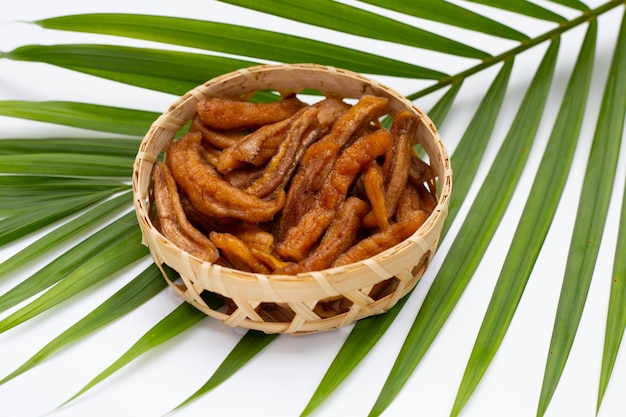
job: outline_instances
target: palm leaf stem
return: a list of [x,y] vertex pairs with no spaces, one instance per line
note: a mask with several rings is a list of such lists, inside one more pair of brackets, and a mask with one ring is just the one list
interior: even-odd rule
[[506,138],[459,232],[459,236],[472,236],[468,239],[455,239],[446,257],[431,286],[379,396],[370,412],[370,416],[380,415],[392,402],[421,360],[456,305],[469,281],[472,277],[510,201],[526,161],[540,121],[554,71],[560,38],[556,37],[551,43],[527,92]]
[[578,140],[587,101],[592,72],[597,28],[596,21],[591,21],[587,35],[583,43],[577,64],[571,78],[548,144],[517,228],[479,331],[455,400],[451,415],[458,415],[480,381],[496,353],[512,320],[557,209],[569,172]]
[[622,23],[609,73],[599,114],[594,137],[583,182],[578,209],[564,274],[546,365],[537,411],[537,416],[543,416],[548,408],[566,364],[582,315],[598,255],[614,184],[617,163],[626,114],[626,34],[626,13]]
[[576,18],[562,23],[555,28],[534,38],[523,41],[518,46],[493,57],[485,59],[481,63],[448,77],[442,78],[432,85],[417,92],[407,95],[407,99],[414,100],[429,94],[455,82],[460,79],[464,79],[474,74],[481,72],[487,68],[512,57],[517,56],[523,52],[556,37],[617,7],[626,3],[626,0],[612,0],[594,9],[586,11]]
[[93,332],[118,319],[143,304],[165,288],[167,284],[156,265],[152,264],[145,270],[88,314],[44,346],[20,366],[0,381],[1,385],[31,369],[39,364],[63,347]]

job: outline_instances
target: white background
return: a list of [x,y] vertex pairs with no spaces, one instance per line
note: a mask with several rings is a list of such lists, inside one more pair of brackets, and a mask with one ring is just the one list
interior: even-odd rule
[[[162,416],[202,386],[244,333],[209,319],[118,372],[66,408],[53,410],[129,348],[135,340],[181,302],[169,289],[128,316],[60,352],[41,365],[0,387],[0,417],[50,416]],[[605,80],[624,7],[620,7],[599,19],[599,38],[591,98],[572,172],[556,217],[507,336],[486,375],[464,410],[463,416],[534,416],[578,199]],[[580,27],[563,36],[555,80],[536,143],[512,203],[484,259],[449,320],[404,389],[384,415],[448,416],[468,357],[547,140],[586,27]],[[22,22],[61,15],[91,12],[121,12],[179,16],[249,25],[334,42],[454,73],[472,63],[463,60],[333,33],[211,1],[188,0],[166,1],[110,0],[106,2],[25,0],[3,3],[0,18],[0,51],[8,51],[20,45],[93,42],[155,46],[151,43],[84,34],[49,31]],[[228,415],[296,416],[302,411],[350,329],[299,337],[281,336],[231,379],[175,415],[183,416]],[[568,363],[546,416],[594,416],[609,289],[622,193],[624,188],[625,154],[622,148],[613,200],[597,266],[582,320]],[[0,100],[70,100],[163,111],[175,100],[173,96],[135,88],[42,64],[0,60]],[[354,373],[315,414],[321,416],[366,416],[376,398],[426,292],[470,204],[465,204],[430,268],[391,328]],[[148,264],[149,260],[67,303],[0,336],[0,377],[5,376],[66,328],[97,306]],[[541,45],[518,56],[502,114],[485,159],[490,162],[505,135],[526,88],[547,45]],[[441,132],[451,154],[498,68],[489,69],[467,80]],[[622,346],[599,416],[609,417],[626,415],[626,360]],[[0,117],[0,137],[46,137],[86,134],[76,129]],[[553,25],[458,1],[513,26],[532,36],[548,29]],[[445,34],[495,54],[511,48],[514,43],[445,27]],[[426,82],[387,79],[378,78],[406,95],[423,87]],[[0,293],[7,291],[33,271],[31,267],[0,282]],[[0,249],[1,262],[36,237],[32,237]],[[577,14],[548,2],[540,2],[569,18]],[[481,169],[468,199],[473,198],[487,170]],[[439,94],[416,103],[428,111]],[[442,25],[408,20],[441,32]],[[602,2],[588,2],[593,8]]]

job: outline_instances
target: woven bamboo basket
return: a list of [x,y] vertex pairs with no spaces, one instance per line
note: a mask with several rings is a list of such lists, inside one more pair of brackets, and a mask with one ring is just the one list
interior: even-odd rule
[[[217,77],[190,91],[179,99],[153,123],[142,142],[135,161],[133,179],[134,203],[143,237],[143,243],[149,247],[153,258],[171,287],[185,300],[206,314],[231,326],[258,330],[268,333],[285,333],[296,334],[322,331],[346,326],[360,319],[385,312],[392,307],[415,286],[426,270],[438,244],[448,207],[452,184],[452,172],[448,155],[434,124],[421,110],[394,90],[356,73],[336,68],[309,64],[292,65],[264,65],[244,69]],[[245,97],[256,91],[265,90],[298,93],[305,89],[317,90],[327,96],[357,99],[365,94],[388,97],[390,116],[403,109],[409,109],[421,118],[417,139],[428,155],[429,162],[437,177],[438,205],[422,226],[409,238],[397,245],[368,259],[349,265],[295,275],[269,275],[246,272],[203,261],[178,248],[155,228],[150,219],[150,192],[152,168],[164,149],[187,122],[194,117],[196,102],[212,97],[231,98]],[[322,317],[313,310],[318,303],[330,299],[344,299],[350,307],[344,312],[328,317]],[[230,311],[212,309],[201,296],[207,291],[232,300]],[[260,306],[276,305],[291,312],[289,320],[277,321],[259,313]],[[384,282],[388,289],[376,297],[370,297],[372,288]]]

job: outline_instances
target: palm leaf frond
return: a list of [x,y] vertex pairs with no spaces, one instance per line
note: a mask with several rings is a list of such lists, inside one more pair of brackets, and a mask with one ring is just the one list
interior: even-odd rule
[[160,113],[92,104],[56,101],[48,102],[11,101],[0,101],[0,115],[20,118],[75,127],[84,129],[128,135],[143,136],[153,121],[158,117]]
[[[26,321],[74,296],[119,272],[126,267],[146,256],[148,252],[146,248],[140,244],[140,233],[137,227],[133,227],[132,217],[133,213],[116,221],[126,232],[117,236],[105,247],[100,247],[98,252],[88,259],[79,258],[79,265],[72,265],[72,269],[64,276],[50,276],[50,280],[58,281],[55,285],[27,305],[20,308],[0,321],[0,334]],[[17,299],[24,300],[24,293],[36,293],[34,288],[43,287],[43,283],[32,280],[25,281],[26,286],[18,286],[21,291],[12,291],[2,296],[4,303],[8,305],[15,305]]]
[[35,367],[61,348],[70,344],[127,314],[151,298],[166,287],[166,282],[162,279],[161,272],[155,265],[151,265],[136,277],[91,312],[55,338],[43,347],[24,363],[0,381],[1,385]]
[[313,395],[306,406],[301,415],[304,416],[309,415],[332,394],[333,391],[341,384],[363,359],[376,344],[387,330],[400,312],[408,299],[408,297],[404,297],[391,309],[385,314],[372,317],[357,322],[326,372],[324,376]]
[[305,4],[291,0],[285,0],[262,3],[251,0],[221,0],[228,3],[286,18],[359,36],[411,46],[469,58],[483,59],[489,57],[488,53],[461,43],[385,17],[351,6],[328,0],[322,0]]
[[[95,206],[73,219],[46,234],[4,261],[0,265],[0,279],[8,276],[19,268],[43,256],[51,251],[92,228],[99,226],[107,218],[118,214],[121,209],[128,207],[130,203],[129,194],[121,194]],[[19,198],[22,204],[24,200]],[[88,256],[86,253],[81,256]],[[4,299],[4,294],[0,299]],[[56,270],[55,274],[60,273]]]
[[[105,137],[95,138],[29,138],[25,139],[21,138],[1,139],[0,155],[11,154],[72,153],[102,155],[133,158],[136,154],[140,142],[138,138],[110,138]],[[52,184],[46,184],[46,189],[50,188]]]
[[417,17],[483,33],[501,38],[519,41],[523,41],[529,38],[527,35],[511,27],[479,14],[473,11],[448,2],[443,0],[424,0],[417,2],[407,2],[400,0],[363,0],[363,2],[399,12],[407,15]]
[[64,16],[35,22],[45,28],[107,34],[148,40],[255,58],[265,60],[290,63],[303,62],[312,62],[344,68],[359,72],[401,77],[435,79],[445,75],[438,71],[380,56],[314,40],[264,30],[214,22],[160,16],[113,14],[92,14],[88,15]]
[[42,62],[112,80],[157,91],[178,95],[182,95],[208,79],[245,67],[261,64],[260,62],[194,53],[109,45],[74,44],[72,45],[30,45],[21,47],[5,54],[6,58],[24,61]]
[[539,68],[497,157],[459,233],[473,238],[455,240],[446,257],[446,261],[440,270],[423,303],[420,310],[381,392],[372,410],[371,415],[380,415],[394,399],[422,358],[456,304],[477,267],[487,246],[503,215],[522,170],[541,118],[553,72],[560,40],[556,39],[549,48]]
[[[17,211],[6,217],[0,219],[0,246],[7,244],[41,229],[78,212],[103,200],[109,197],[112,193],[107,191],[69,197],[51,202],[45,200],[37,204],[31,204],[24,208]],[[28,202],[23,200],[23,204]]]
[[0,156],[0,171],[10,174],[24,174],[66,176],[110,177],[127,178],[131,175],[134,158],[116,156],[92,154],[58,153],[48,153],[42,154],[32,153],[28,154]]
[[[590,23],[589,37],[596,17],[624,4],[624,0],[610,0],[592,10],[579,0],[553,0],[557,4],[582,12],[571,20],[552,10],[548,2],[476,0],[462,8],[442,0],[400,1],[363,1],[386,13],[370,12],[327,0],[305,5],[289,0],[266,4],[244,0],[223,1],[299,22],[309,26],[411,47],[418,58],[421,48],[468,60],[469,68],[438,69],[411,64],[415,57],[400,60],[294,35],[196,19],[124,14],[82,14],[35,21],[42,28],[109,35],[171,44],[166,50],[113,45],[76,44],[58,45],[26,45],[0,54],[0,58],[45,63],[152,90],[179,95],[212,76],[258,62],[315,62],[383,76],[433,80],[427,87],[406,96],[414,100],[449,87],[429,114],[439,127],[453,125],[448,115],[468,79],[492,66],[503,65],[489,88],[477,94],[479,104],[452,157],[456,181],[444,237],[468,198],[487,149],[499,140],[494,134],[514,65],[522,53],[536,46],[551,43],[491,169],[451,245],[420,310],[370,415],[381,414],[402,388],[444,326],[483,257],[513,194],[537,132],[547,96],[554,87],[552,77],[560,36],[578,26]],[[46,289],[37,299],[0,320],[0,334],[118,274],[136,262],[148,258],[131,213],[102,227],[124,207],[129,195],[111,198],[126,189],[138,138],[108,140],[58,139],[6,140],[0,150],[0,197],[0,239],[5,245],[76,213],[80,214],[0,265],[0,278],[18,270],[21,263],[36,260],[87,231],[102,228],[3,295],[0,305],[5,310]],[[576,69],[556,124],[532,190],[539,190],[551,183],[551,199],[539,203],[530,198],[501,273],[520,271],[498,282],[471,356],[452,413],[459,414],[490,363],[506,331],[539,251],[555,210],[575,146],[592,60],[592,48],[587,41],[580,51],[586,69]],[[575,256],[571,254],[553,337],[558,360],[549,357],[538,414],[544,414],[560,376],[579,321],[602,233],[585,214],[587,209],[606,211],[624,120],[624,57],[624,26],[610,75],[595,141],[605,138],[611,145],[599,153],[594,144],[583,196],[593,188],[601,194],[600,207],[582,204],[571,251],[591,228],[594,242],[586,268],[573,274]],[[74,102],[32,102],[13,100],[0,102],[1,115],[129,136],[142,136],[159,113]],[[58,349],[122,316],[165,286],[154,281],[158,271],[152,266],[92,313],[64,332],[1,381],[5,383],[37,365]],[[307,415],[328,398],[381,339],[408,298],[404,298],[390,313],[357,322],[304,411]],[[135,359],[200,322],[204,315],[184,303],[138,340],[133,347],[73,396],[69,403]],[[621,259],[626,233],[622,229],[616,250],[604,355],[597,404],[599,410],[622,340],[625,319],[624,263]],[[474,47],[422,29],[390,19],[388,10],[516,42],[514,47],[493,57]],[[180,404],[179,408],[211,391],[277,338],[249,331],[205,384]],[[532,38],[506,24],[486,17],[472,10],[501,10],[543,21],[552,28]],[[126,298],[137,291],[140,280],[152,289],[136,299]],[[200,49],[217,55],[172,50],[171,45]],[[535,236],[528,233],[529,218],[542,226]],[[576,304],[576,314],[562,324],[571,303]],[[564,159],[554,161],[558,135]],[[603,166],[603,173],[591,173],[591,166]],[[106,248],[121,238],[119,249]],[[105,206],[115,211],[107,217]],[[41,219],[43,208],[50,214]]]
[[582,47],[580,57],[562,102],[562,107],[553,129],[551,139],[546,149],[533,186],[501,272],[467,366],[455,403],[452,414],[457,415],[482,377],[502,340],[511,321],[557,208],[570,168],[578,140],[589,89],[592,71],[596,36],[596,23],[592,22]]
[[599,250],[616,174],[617,160],[619,153],[626,114],[626,74],[623,70],[626,66],[626,17],[622,24],[601,107],[593,143],[590,153],[568,257],[554,326],[538,408],[538,415],[544,415],[563,371],[581,318]]
[[[185,331],[206,318],[206,315],[193,307],[187,303],[183,303],[175,309],[147,332],[117,360],[94,378],[75,394],[60,406],[63,406],[71,402],[140,356],[154,348],[166,342]],[[213,304],[213,308],[219,308],[222,304]]]
[[229,378],[264,349],[268,345],[279,336],[276,334],[267,334],[257,331],[250,330],[243,336],[224,360],[205,384],[180,404],[175,407],[174,411],[182,408],[210,391],[222,383]]
[[600,378],[597,406],[597,411],[600,409],[604,395],[609,384],[615,363],[626,327],[626,286],[624,282],[626,277],[626,257],[622,256],[626,251],[626,193],[624,193],[623,202],[620,218],[620,226],[617,245],[615,251],[615,256],[608,309],[607,314],[607,321]]

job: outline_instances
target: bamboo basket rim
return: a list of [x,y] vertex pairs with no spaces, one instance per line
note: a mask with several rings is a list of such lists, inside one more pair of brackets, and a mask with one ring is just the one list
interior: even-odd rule
[[[371,79],[352,71],[314,64],[267,64],[242,69],[214,78],[196,87],[178,99],[156,119],[143,139],[134,163],[132,182],[135,209],[142,231],[143,243],[148,246],[157,265],[167,264],[180,274],[184,284],[184,290],[164,275],[171,285],[179,289],[179,293],[198,308],[225,321],[229,320],[210,310],[198,295],[204,289],[230,297],[234,295],[239,299],[281,303],[304,303],[308,305],[321,299],[349,293],[358,298],[359,289],[369,288],[381,280],[394,276],[399,277],[407,288],[399,289],[399,294],[394,294],[393,305],[418,282],[410,272],[423,254],[435,252],[447,213],[452,186],[452,170],[446,149],[436,128],[428,116],[414,104],[392,89]],[[421,119],[419,140],[426,151],[438,179],[438,204],[422,226],[408,239],[370,258],[348,265],[293,275],[263,274],[242,271],[203,261],[178,248],[152,225],[147,204],[152,168],[166,144],[174,140],[175,134],[195,115],[195,102],[213,97],[231,98],[247,96],[259,90],[272,90],[284,93],[298,93],[305,89],[320,90],[324,95],[356,99],[365,93],[389,98],[389,115],[405,108],[417,114]],[[247,308],[249,315],[254,316],[253,308]],[[247,327],[254,328],[254,323],[248,323]]]

